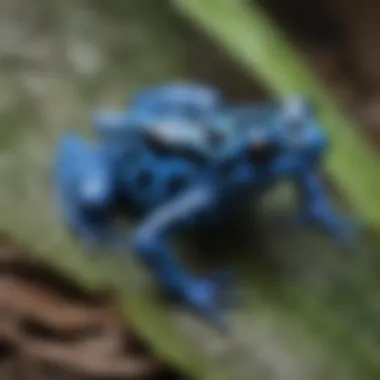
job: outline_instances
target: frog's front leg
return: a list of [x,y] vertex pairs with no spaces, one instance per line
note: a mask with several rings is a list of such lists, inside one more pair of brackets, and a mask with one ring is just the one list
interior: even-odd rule
[[160,284],[164,286],[167,290],[174,293],[180,300],[185,302],[191,309],[215,323],[220,325],[222,321],[217,302],[219,296],[216,282],[209,279],[196,278],[187,271],[174,254],[170,241],[169,241],[175,231],[196,222],[199,215],[213,207],[216,201],[215,193],[212,188],[199,186],[189,190],[181,196],[162,206],[148,216],[134,234],[134,247],[136,252],[153,272]]
[[344,218],[336,208],[330,198],[326,187],[322,177],[316,169],[309,171],[303,171],[297,175],[296,182],[301,200],[301,217],[303,222],[315,224],[320,226],[341,243],[345,245],[351,242],[353,235],[352,225]]

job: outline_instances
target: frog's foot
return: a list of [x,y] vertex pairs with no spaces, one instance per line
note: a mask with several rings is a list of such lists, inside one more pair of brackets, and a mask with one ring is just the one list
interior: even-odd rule
[[206,320],[219,329],[225,332],[230,328],[226,316],[223,312],[222,308],[230,304],[233,299],[231,295],[229,283],[231,275],[226,272],[221,272],[209,277],[198,279],[194,279],[185,287],[181,293],[181,299],[192,311]]
[[299,221],[304,225],[310,225],[318,227],[329,233],[329,235],[333,237],[337,244],[343,248],[349,248],[353,246],[364,229],[364,223],[359,221],[342,215],[330,207],[324,206],[326,207],[309,207],[300,217]]

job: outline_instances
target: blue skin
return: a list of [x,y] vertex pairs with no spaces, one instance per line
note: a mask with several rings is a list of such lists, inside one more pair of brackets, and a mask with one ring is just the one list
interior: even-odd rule
[[[330,204],[322,181],[318,173],[319,162],[326,147],[325,137],[310,115],[303,112],[305,108],[301,102],[290,103],[264,124],[253,123],[248,117],[241,122],[243,127],[239,132],[234,123],[238,119],[233,110],[205,126],[198,128],[193,124],[183,123],[183,119],[165,118],[164,128],[150,122],[131,120],[127,129],[122,122],[123,117],[113,119],[113,130],[122,132],[122,138],[117,134],[110,134],[94,148],[90,148],[81,140],[72,136],[63,140],[58,155],[56,174],[58,187],[63,200],[62,209],[67,221],[84,240],[109,242],[115,234],[112,230],[112,218],[101,225],[96,225],[89,214],[84,212],[90,206],[106,214],[114,199],[121,195],[129,200],[140,213],[141,222],[131,236],[133,249],[152,271],[161,285],[175,294],[192,309],[221,327],[225,327],[225,322],[218,308],[229,279],[223,276],[199,278],[189,273],[176,258],[169,240],[179,230],[199,225],[202,216],[208,216],[210,221],[226,218],[231,208],[238,207],[234,199],[248,202],[250,191],[264,191],[283,177],[292,177],[297,185],[302,201],[302,211],[306,219],[319,223],[338,239],[345,239],[348,234],[347,226]],[[104,178],[104,189],[95,198],[89,201],[85,192],[81,191],[84,182],[100,172]],[[190,159],[182,154],[187,148],[203,157],[202,163]],[[177,176],[185,181],[174,191],[168,191],[170,181]],[[163,155],[157,154],[148,141],[155,142],[155,146],[173,153]],[[216,148],[213,144],[216,130],[219,138],[225,138],[225,143]],[[174,135],[170,125],[170,119],[182,133]],[[149,180],[140,173],[148,169],[153,177]],[[226,173],[225,164],[229,162],[233,164]],[[128,145],[122,146],[128,141],[134,141]]]
[[[241,155],[241,151],[228,142],[223,152],[213,155],[208,144],[209,135],[201,128],[197,129],[194,125],[184,124],[183,131],[173,140],[166,140],[165,129],[171,124],[167,121],[160,133],[151,125],[142,125],[138,131],[130,123],[132,128],[121,130],[135,141],[122,155],[114,154],[114,144],[119,142],[121,138],[111,139],[110,134],[105,144],[101,142],[95,146],[89,146],[77,136],[70,135],[62,139],[57,155],[55,172],[61,203],[63,215],[68,223],[79,236],[83,237],[87,245],[93,245],[100,241],[108,245],[110,236],[118,236],[113,231],[112,219],[100,226],[92,220],[92,213],[87,211],[89,205],[106,217],[114,199],[121,195],[129,200],[142,218],[142,222],[132,234],[132,248],[151,269],[157,278],[158,282],[197,312],[222,326],[222,317],[218,311],[219,300],[223,301],[224,291],[230,278],[229,273],[221,272],[207,278],[198,278],[188,273],[178,261],[170,246],[169,238],[180,229],[197,226],[201,217],[205,215],[211,217],[211,222],[217,221],[224,216],[226,204],[234,208],[233,195],[246,189],[246,183],[252,176],[253,166],[248,163],[236,169],[233,182],[221,169],[221,165],[225,159],[232,159]],[[105,183],[103,195],[96,195],[101,201],[87,201],[85,192],[77,190],[83,187],[83,181],[87,182],[98,175],[98,170],[107,167],[109,177],[104,179]],[[154,152],[147,141],[155,141],[160,146],[177,149],[181,145],[183,149],[176,153],[163,156]],[[147,187],[141,183],[141,174],[143,169],[149,169],[153,176],[153,182]],[[187,149],[197,153],[202,160],[191,160],[180,153]],[[185,180],[179,188],[170,190],[170,182],[176,177]],[[174,119],[176,130],[181,130],[180,120]],[[131,152],[139,155],[131,160]],[[172,129],[168,129],[169,136],[173,137]],[[97,228],[104,227],[104,231],[95,229],[95,223]],[[129,140],[125,134],[125,141]]]
[[62,137],[58,145],[54,163],[53,174],[54,183],[57,190],[57,200],[63,216],[72,230],[79,236],[87,249],[92,252],[102,245],[110,246],[115,249],[121,248],[123,240],[123,235],[119,234],[110,222],[110,213],[114,204],[116,193],[114,173],[111,160],[103,146],[89,144],[80,137],[73,133],[68,133]]
[[[132,99],[124,112],[112,112],[105,110],[101,110],[94,113],[92,117],[92,121],[96,132],[102,140],[108,139],[110,137],[114,142],[128,131],[137,125],[137,129],[142,124],[148,124],[152,119],[161,118],[174,118],[179,120],[196,121],[198,122],[212,117],[223,105],[223,100],[219,91],[215,88],[198,83],[175,82],[158,86],[143,90],[137,93]],[[113,145],[113,149],[120,150]]]
[[146,125],[152,123],[158,118],[160,119],[165,118],[175,119],[180,122],[187,121],[199,121],[211,118],[216,112],[220,110],[224,102],[220,93],[216,88],[199,83],[177,82],[150,87],[139,92],[132,98],[124,112],[115,112],[104,110],[97,111],[92,116],[92,121],[96,132],[99,138],[109,146],[113,156],[121,156],[126,149],[125,145],[132,135],[128,132],[135,128],[139,129],[141,125]]
[[173,82],[165,85],[161,85],[138,92],[128,105],[127,109],[142,110],[147,113],[156,117],[170,116],[180,118],[185,118],[189,120],[198,120],[207,117],[220,109],[223,104],[222,96],[218,90],[210,86],[199,83],[177,82]]

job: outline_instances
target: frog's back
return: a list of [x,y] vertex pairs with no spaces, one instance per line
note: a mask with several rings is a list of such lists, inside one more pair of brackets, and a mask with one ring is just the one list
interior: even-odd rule
[[197,122],[174,116],[136,118],[130,113],[129,118],[140,121],[127,129],[119,129],[124,132],[112,136],[113,142],[108,139],[107,143],[112,154],[117,156],[118,187],[122,195],[128,200],[128,204],[133,205],[138,213],[143,213],[153,209],[179,195],[198,183],[205,182],[210,184],[218,182],[221,187],[228,188],[240,185],[242,176],[233,177],[234,169],[239,169],[246,164],[244,160],[239,158],[241,154],[239,137],[244,135],[229,133],[236,130],[236,125],[228,118],[214,116],[207,122]]
[[136,94],[127,107],[130,110],[137,110],[157,117],[174,115],[193,120],[198,120],[220,109],[223,101],[221,95],[217,89],[207,85],[199,83],[185,82],[174,82],[145,89]]
[[191,187],[203,181],[210,181],[212,161],[205,137],[203,126],[184,123],[183,121],[164,119],[154,124],[142,125],[136,132],[135,144],[126,150],[123,159],[119,161],[119,185],[122,192],[141,214],[149,211],[169,201]]

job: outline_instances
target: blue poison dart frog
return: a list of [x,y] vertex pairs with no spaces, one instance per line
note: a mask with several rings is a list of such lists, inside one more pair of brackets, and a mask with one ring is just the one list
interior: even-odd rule
[[[232,211],[250,201],[252,192],[264,192],[282,178],[289,177],[293,179],[299,192],[302,220],[319,224],[340,241],[347,241],[352,231],[330,202],[319,172],[320,163],[327,145],[325,135],[317,124],[308,104],[303,99],[292,98],[275,107],[260,110],[261,106],[225,107],[204,119],[187,118],[175,112],[161,115],[150,113],[141,105],[119,114],[105,111],[97,114],[96,120],[101,126],[98,142],[89,143],[74,133],[67,133],[60,141],[54,162],[55,185],[62,215],[69,226],[90,250],[106,245],[125,252],[130,248],[146,264],[160,285],[183,301],[190,309],[221,327],[226,327],[225,315],[219,310],[230,285],[231,275],[225,271],[205,278],[191,274],[179,260],[173,249],[172,238],[179,230],[200,226],[205,223],[220,223],[227,219]],[[117,225],[115,216],[121,213],[138,215],[139,222],[134,230],[127,235]]]

